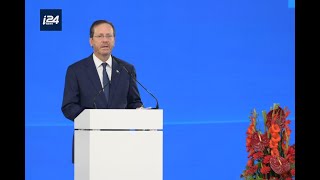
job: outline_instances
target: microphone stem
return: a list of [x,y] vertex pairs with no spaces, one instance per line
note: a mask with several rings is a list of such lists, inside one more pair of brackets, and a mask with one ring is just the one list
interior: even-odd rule
[[[156,100],[156,107],[154,108],[151,109],[159,109],[158,101],[156,97],[150,92],[148,92],[150,91],[146,89],[140,82],[135,79],[135,81],[139,83],[141,86],[142,87]],[[132,76],[131,75],[131,77],[132,77]]]
[[151,109],[159,109],[158,99],[150,92],[133,76],[127,69],[124,65],[117,60],[116,61],[117,63],[122,66],[132,79],[136,82],[138,82],[138,84],[152,96],[156,101],[156,107]]

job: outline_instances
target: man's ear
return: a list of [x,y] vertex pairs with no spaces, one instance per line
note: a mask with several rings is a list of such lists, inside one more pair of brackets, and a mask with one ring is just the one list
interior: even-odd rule
[[92,42],[92,38],[89,38],[89,43],[91,47],[93,47]]

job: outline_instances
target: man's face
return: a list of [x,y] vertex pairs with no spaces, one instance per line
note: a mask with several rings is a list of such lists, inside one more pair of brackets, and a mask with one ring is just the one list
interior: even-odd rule
[[111,53],[115,43],[115,39],[113,35],[114,35],[113,29],[111,25],[105,23],[97,25],[94,29],[94,33],[92,38],[90,38],[90,44],[93,48],[94,49],[94,53],[100,58],[109,56]]

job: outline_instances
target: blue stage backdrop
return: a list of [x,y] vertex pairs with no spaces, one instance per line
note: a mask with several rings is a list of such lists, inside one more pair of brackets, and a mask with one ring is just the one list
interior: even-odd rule
[[[26,180],[73,180],[73,166],[71,162],[71,148],[73,129],[73,123],[64,117],[61,110],[65,74],[67,66],[93,53],[89,43],[89,29],[92,22],[98,19],[105,19],[113,22],[117,31],[116,44],[113,54],[135,65],[138,79],[144,86],[158,98],[160,106],[164,111],[164,180],[192,180],[221,179],[230,180],[239,179],[247,161],[247,154],[245,146],[246,131],[249,124],[250,111],[254,108],[261,114],[261,110],[268,110],[275,103],[288,107],[291,112],[290,116],[292,133],[290,142],[294,144],[295,95],[295,0],[199,0],[195,1],[185,0],[131,0],[109,1],[98,0],[66,1],[61,0],[49,1],[36,1],[26,0],[25,19],[25,59],[26,134],[25,163]],[[61,30],[51,31],[40,30],[43,18],[39,12],[49,9],[61,9],[60,20]],[[143,88],[139,87],[145,106],[155,107],[155,100]]]

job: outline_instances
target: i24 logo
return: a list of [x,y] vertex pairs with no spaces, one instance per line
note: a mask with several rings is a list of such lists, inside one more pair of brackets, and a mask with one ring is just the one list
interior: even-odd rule
[[53,25],[54,23],[57,24],[59,23],[59,15],[55,16],[55,17],[51,15],[45,15],[43,18],[43,25]]

